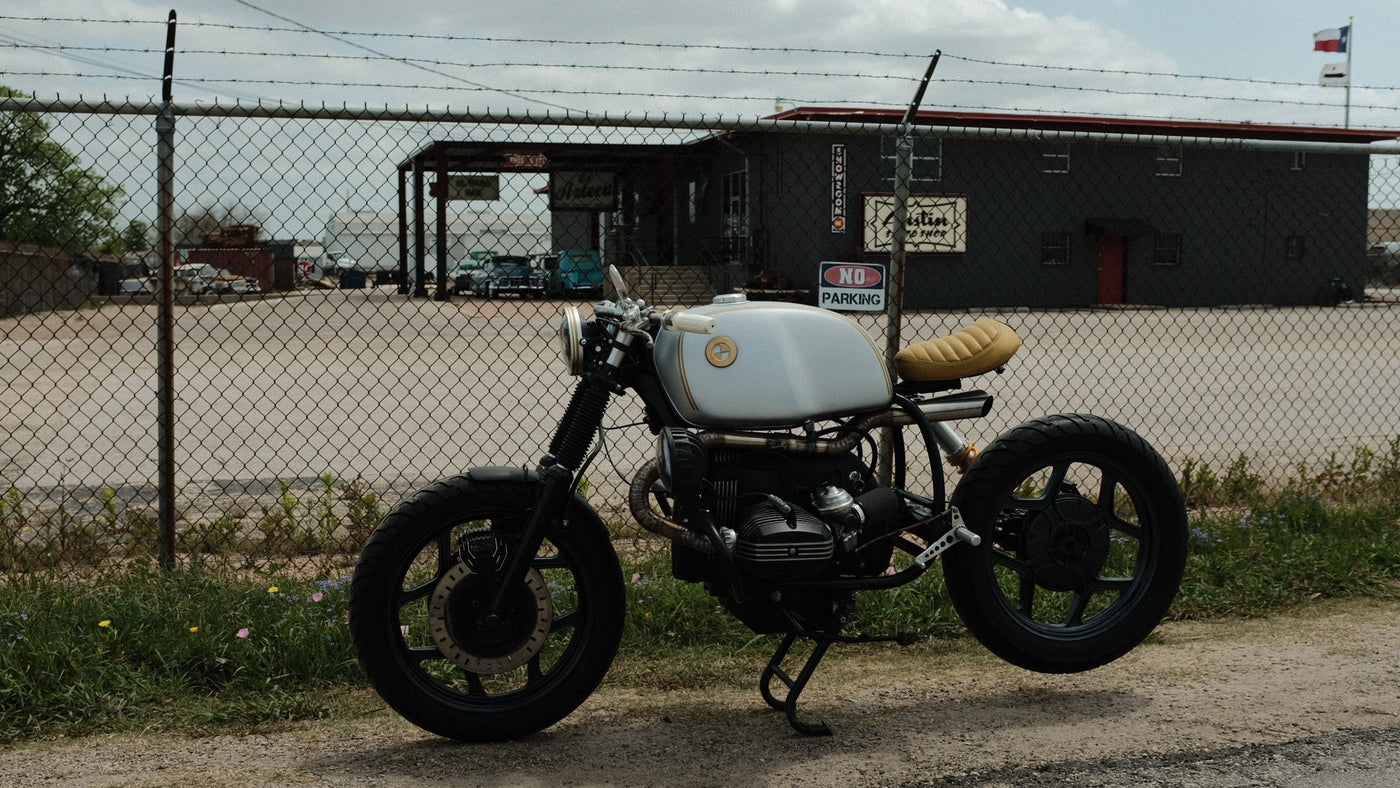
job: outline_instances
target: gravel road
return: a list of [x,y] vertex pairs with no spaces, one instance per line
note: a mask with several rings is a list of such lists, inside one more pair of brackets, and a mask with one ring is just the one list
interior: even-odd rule
[[594,786],[1139,786],[1347,788],[1400,785],[1400,602],[1319,602],[1309,608],[1265,620],[1167,623],[1140,649],[1104,669],[1072,676],[1043,676],[1010,668],[966,641],[902,652],[894,647],[856,646],[833,652],[804,696],[806,716],[831,723],[835,737],[803,739],[763,705],[754,687],[723,686],[697,691],[644,691],[608,685],[565,722],[525,740],[493,745],[461,745],[430,737],[382,709],[353,720],[297,724],[259,734],[199,736],[120,734],[12,745],[0,750],[0,784],[11,786]]

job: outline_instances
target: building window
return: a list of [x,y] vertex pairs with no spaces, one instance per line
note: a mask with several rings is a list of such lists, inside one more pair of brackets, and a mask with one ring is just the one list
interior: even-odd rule
[[694,224],[697,222],[699,210],[699,183],[693,180],[688,182],[687,191],[687,216],[690,224]]
[[[941,139],[917,137],[912,140],[913,171],[911,178],[911,187],[916,188],[920,185],[933,185],[941,180],[943,161]],[[882,179],[893,187],[895,169],[897,164],[898,140],[892,137],[883,137],[881,141],[881,171],[888,174]]]
[[1302,236],[1291,236],[1286,239],[1286,257],[1290,260],[1300,260],[1305,256],[1306,250],[1305,238]]
[[1053,143],[1048,145],[1042,150],[1041,159],[1041,170],[1045,173],[1062,174],[1070,172],[1070,143]]
[[1164,177],[1180,177],[1182,173],[1182,146],[1159,146],[1156,151],[1155,162],[1155,174]]
[[1046,232],[1042,234],[1041,259],[1042,264],[1047,266],[1068,265],[1070,261],[1070,234],[1063,232]]
[[1301,171],[1305,169],[1306,165],[1306,153],[1302,151],[1296,151],[1292,153],[1292,162],[1290,168],[1293,171]]
[[1153,256],[1153,264],[1159,266],[1179,266],[1181,262],[1181,236],[1177,234],[1157,234],[1154,239]]

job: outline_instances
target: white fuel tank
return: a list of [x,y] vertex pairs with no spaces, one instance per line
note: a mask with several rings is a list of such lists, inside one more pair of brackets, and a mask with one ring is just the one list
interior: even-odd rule
[[657,335],[653,359],[662,386],[678,414],[693,426],[718,429],[797,426],[805,421],[889,407],[893,388],[881,354],[867,332],[853,321],[835,312],[803,305],[774,302],[748,302],[738,295],[720,295],[713,304],[686,310],[714,318],[718,328],[710,335],[663,330]]

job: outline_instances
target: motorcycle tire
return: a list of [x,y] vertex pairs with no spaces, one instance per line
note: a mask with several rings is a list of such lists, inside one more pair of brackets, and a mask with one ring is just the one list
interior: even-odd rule
[[575,710],[601,682],[617,651],[623,630],[625,599],[620,567],[602,522],[577,498],[567,519],[552,523],[524,581],[511,595],[499,622],[481,616],[499,584],[491,575],[513,549],[512,538],[525,525],[536,485],[526,481],[476,480],[467,475],[435,482],[394,507],[367,541],[352,578],[348,621],[357,656],[373,687],[389,705],[417,726],[441,736],[466,741],[495,741],[519,737],[548,727]]
[[1068,414],[1043,417],[1021,425],[998,437],[972,464],[951,497],[967,525],[983,539],[978,547],[962,545],[942,556],[947,589],[960,617],[979,642],[1010,663],[1038,672],[1065,673],[1088,670],[1117,659],[1145,639],[1165,615],[1179,587],[1186,559],[1188,528],[1184,503],[1174,476],[1158,453],[1136,433],[1117,423],[1095,416]]

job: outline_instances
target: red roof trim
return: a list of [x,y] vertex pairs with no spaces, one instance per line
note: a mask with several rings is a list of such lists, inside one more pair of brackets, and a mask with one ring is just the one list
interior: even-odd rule
[[[973,112],[919,111],[916,116],[916,125],[934,125],[1089,132],[1207,137],[1225,137],[1366,143],[1400,138],[1400,131],[1239,123],[1116,118],[1108,117]],[[897,109],[821,107],[800,107],[768,117],[775,120],[831,121],[897,123],[902,120],[905,111]]]

